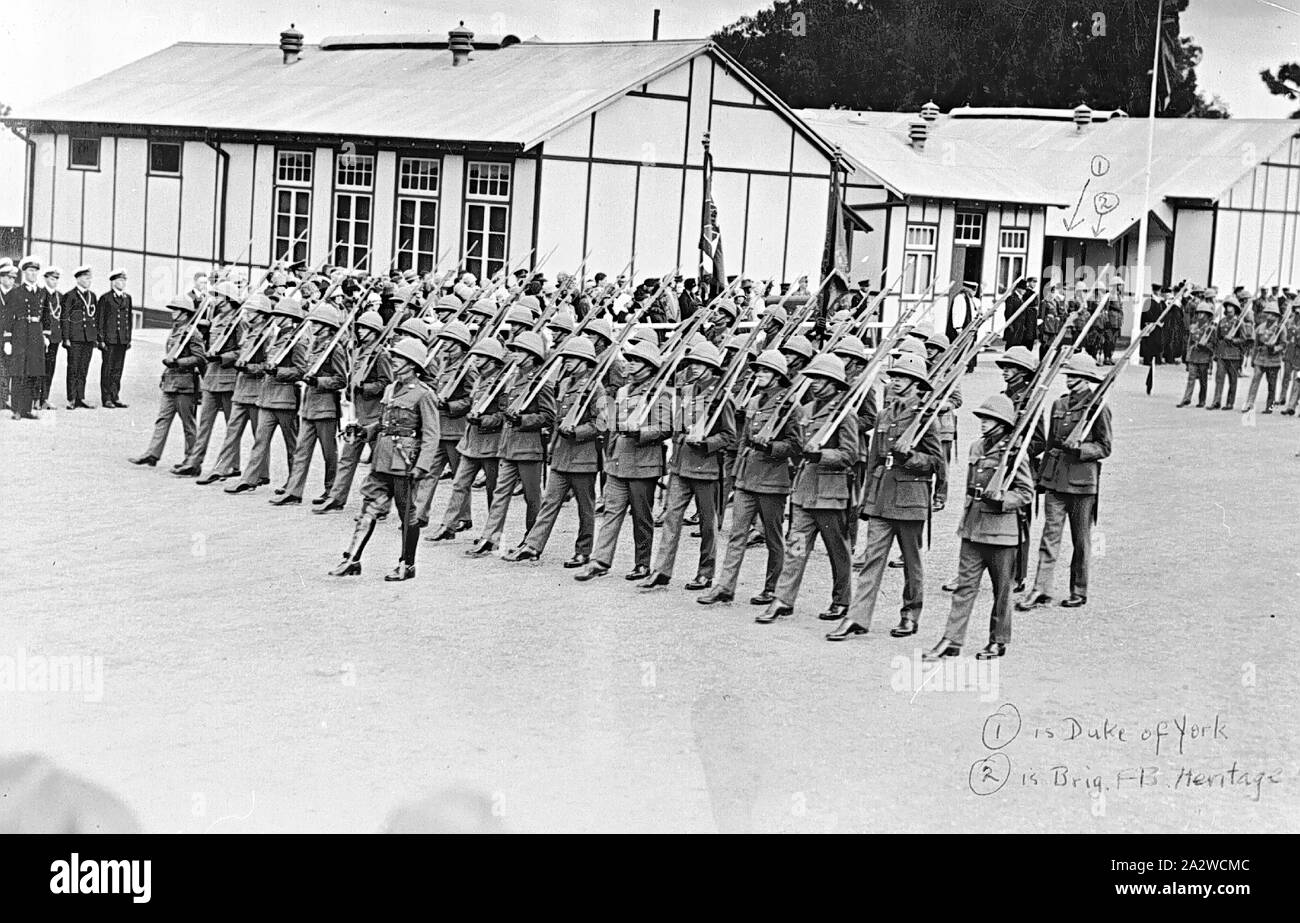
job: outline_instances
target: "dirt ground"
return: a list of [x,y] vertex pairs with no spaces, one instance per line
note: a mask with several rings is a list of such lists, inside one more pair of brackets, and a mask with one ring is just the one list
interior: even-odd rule
[[[463,558],[464,542],[421,546],[416,581],[383,583],[399,549],[393,523],[375,533],[360,580],[326,578],[351,533],[351,514],[315,517],[304,508],[271,508],[267,488],[237,498],[167,473],[182,451],[178,423],[158,469],[126,464],[146,446],[157,402],[159,335],[147,331],[126,359],[125,409],[46,413],[39,423],[0,421],[0,752],[38,751],[121,795],[151,832],[375,831],[396,804],[450,787],[477,793],[495,821],[512,831],[1299,831],[1297,622],[1300,422],[1293,418],[1176,410],[1183,369],[1158,367],[1156,394],[1143,396],[1139,372],[1128,373],[1114,398],[1116,451],[1105,465],[1089,605],[1016,616],[1008,657],[977,674],[973,656],[921,671],[918,654],[939,639],[949,600],[939,587],[955,572],[957,503],[935,517],[920,635],[903,641],[888,637],[902,572],[889,571],[876,624],[868,638],[830,645],[815,614],[829,601],[829,565],[816,554],[794,618],[762,627],[744,599],[761,584],[762,549],[750,549],[736,605],[704,608],[679,587],[692,573],[697,541],[687,539],[673,586],[647,595],[618,578],[630,560],[630,523],[612,577],[580,585],[558,563],[569,555],[576,521],[569,510],[539,566]],[[63,692],[22,671],[56,656],[102,666],[102,687]],[[1000,386],[988,357],[963,384],[971,407]],[[987,623],[987,585],[967,639],[968,653],[982,645]],[[958,458],[978,426],[962,411]],[[522,532],[522,498],[511,512],[509,541]],[[955,466],[952,495],[961,498],[965,466]],[[63,405],[63,356],[53,399]],[[283,476],[284,453],[275,449],[273,477]],[[87,388],[97,404],[97,358]],[[308,492],[321,484],[317,458]]]

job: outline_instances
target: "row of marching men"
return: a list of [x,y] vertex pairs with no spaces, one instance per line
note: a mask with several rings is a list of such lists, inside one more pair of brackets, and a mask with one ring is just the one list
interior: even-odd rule
[[[186,458],[174,471],[197,475],[217,414],[227,415],[225,443],[204,483],[231,481],[225,491],[236,495],[267,485],[273,434],[282,432],[291,473],[270,502],[300,504],[316,445],[325,459],[325,491],[312,502],[320,514],[343,510],[366,448],[371,453],[352,540],[332,575],[356,576],[377,523],[396,505],[401,535],[400,561],[385,580],[414,578],[417,547],[444,470],[453,471],[442,515],[427,539],[442,542],[473,528],[471,497],[477,477],[487,481],[487,519],[466,554],[521,562],[541,559],[562,506],[573,499],[580,522],[573,555],[564,562],[582,583],[610,574],[624,521],[631,515],[634,565],[625,576],[647,592],[670,585],[690,505],[696,508],[701,542],[693,578],[684,584],[704,606],[731,603],[756,523],[768,556],[762,584],[750,598],[763,625],[793,614],[808,559],[820,536],[833,572],[831,602],[818,618],[837,623],[826,639],[839,642],[868,633],[891,548],[898,543],[905,579],[896,638],[916,634],[923,606],[923,550],[932,512],[940,508],[953,445],[960,374],[990,336],[973,324],[954,341],[920,332],[916,304],[869,351],[863,342],[874,304],[824,330],[820,350],[806,335],[817,301],[815,294],[796,309],[771,305],[742,333],[744,315],[726,290],[662,338],[634,314],[620,329],[596,311],[575,322],[561,299],[438,296],[398,309],[385,323],[361,290],[349,306],[324,294],[315,304],[240,292],[220,284],[203,304],[178,298],[164,363],[161,410],[153,444],[135,463],[156,464],[173,417],[189,418]],[[1103,399],[1110,377],[1059,337],[1039,360],[1022,347],[999,358],[1008,389],[975,410],[983,432],[972,448],[959,531],[963,539],[949,623],[931,657],[959,653],[983,570],[989,570],[995,598],[986,657],[1002,656],[1010,637],[1011,593],[1028,568],[1028,511],[1036,491],[1045,493],[1045,518],[1034,589],[1014,607],[1025,611],[1051,603],[1054,566],[1067,519],[1074,547],[1067,607],[1086,604],[1088,557],[1101,460],[1110,452],[1110,416]],[[509,508],[519,493],[525,506],[523,535],[506,542]],[[1047,410],[1047,388],[1059,373],[1069,390]],[[240,466],[241,432],[250,423],[255,434],[252,452]],[[666,481],[661,534],[656,544],[655,494]],[[727,506],[732,509],[730,532],[719,540]],[[194,400],[201,391],[203,414],[194,421]]]

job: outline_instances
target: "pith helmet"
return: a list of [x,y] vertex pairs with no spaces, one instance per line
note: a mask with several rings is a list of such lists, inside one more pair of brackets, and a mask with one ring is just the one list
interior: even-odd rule
[[1271,298],[1264,301],[1262,305],[1262,314],[1271,314],[1279,317],[1281,314],[1279,303],[1276,299]]
[[1031,373],[1037,369],[1038,364],[1028,347],[1018,345],[1010,348],[995,360],[995,365],[1002,367],[1018,368]]
[[469,355],[484,357],[499,362],[504,362],[506,355],[505,347],[500,340],[489,336],[481,340],[470,349]]
[[822,354],[816,356],[802,372],[807,377],[820,377],[830,380],[843,387],[847,387],[847,379],[843,361],[840,357],[833,354]]
[[230,281],[222,281],[215,286],[215,293],[237,303],[243,299],[238,285]]
[[401,323],[398,328],[398,333],[404,333],[410,336],[416,337],[421,343],[428,344],[430,337],[430,332],[427,324],[423,321],[417,318],[408,318]]
[[751,363],[751,367],[767,369],[775,373],[785,380],[789,379],[788,363],[785,356],[775,349],[771,349],[761,352]]
[[536,319],[534,313],[524,306],[520,304],[515,304],[508,309],[505,318],[505,323],[512,324],[518,324],[524,326],[531,327]]
[[783,325],[788,321],[788,315],[785,309],[778,305],[772,305],[762,312],[762,319],[764,322],[771,321]]
[[529,330],[523,331],[516,335],[508,347],[513,350],[528,352],[540,360],[544,360],[546,356],[546,348],[545,341],[540,333]]
[[567,340],[559,352],[561,356],[567,358],[578,358],[592,363],[596,362],[597,358],[594,345],[588,337],[579,334]]
[[336,330],[340,327],[343,321],[342,311],[330,305],[324,304],[315,307],[308,313],[308,319]]
[[256,293],[248,296],[243,303],[243,307],[264,314],[270,314],[273,310],[273,305],[269,298],[265,295]]
[[842,338],[832,349],[833,353],[845,359],[853,359],[866,363],[870,358],[865,345],[859,337],[850,334]]
[[924,360],[928,357],[923,343],[919,339],[905,337],[895,345],[891,352],[891,356],[896,358],[901,355],[905,354],[917,356]]
[[556,311],[546,323],[546,327],[566,334],[571,334],[574,330],[576,326],[576,322],[572,314],[562,311]]
[[912,378],[929,388],[929,381],[925,359],[910,352],[904,352],[895,357],[891,365],[887,370],[887,374]]
[[468,327],[463,323],[459,321],[452,321],[443,326],[438,335],[439,339],[444,339],[459,343],[468,348],[472,342],[472,336]]
[[487,317],[494,317],[497,311],[497,306],[491,299],[479,299],[472,304],[468,311],[469,313]]
[[514,306],[523,308],[527,310],[535,316],[541,309],[541,302],[537,297],[530,295],[525,295],[518,298]]
[[598,336],[604,339],[608,343],[612,343],[614,338],[612,323],[607,317],[597,317],[587,324],[585,331],[592,336]]
[[1004,394],[999,393],[991,396],[973,411],[976,416],[996,420],[1010,426],[1014,426],[1016,422],[1016,414],[1014,405],[1011,399]]
[[385,325],[381,314],[376,311],[369,310],[363,312],[357,319],[355,323],[358,328],[363,328],[371,330],[375,332],[382,332]]
[[440,297],[437,301],[435,307],[435,311],[457,311],[463,306],[463,302],[460,298],[453,294],[447,294]]
[[942,351],[950,348],[951,344],[947,336],[937,332],[930,335],[925,341],[925,346],[937,348]]
[[662,364],[662,357],[660,351],[652,342],[641,340],[630,345],[625,352],[625,357],[630,360],[638,360],[647,364],[656,369],[660,368]]
[[418,339],[411,337],[404,337],[393,346],[390,351],[393,356],[407,360],[419,368],[423,368],[427,362],[427,349]]
[[784,345],[780,347],[781,351],[789,354],[793,354],[804,358],[810,360],[816,355],[816,349],[807,337],[799,334],[790,337]]
[[276,302],[274,307],[271,312],[274,315],[291,318],[297,320],[301,320],[305,315],[304,311],[300,303],[295,299],[285,297]]
[[685,361],[693,362],[705,365],[715,369],[720,369],[722,364],[721,352],[711,342],[704,340],[689,347],[685,355]]
[[639,342],[647,342],[657,346],[658,344],[658,336],[655,330],[651,325],[644,323],[637,323],[628,338],[629,344]]
[[1100,382],[1103,376],[1098,368],[1096,360],[1086,353],[1075,353],[1066,363],[1063,370],[1066,377],[1077,377],[1096,382]]
[[196,309],[193,303],[188,297],[181,295],[177,295],[172,298],[167,305],[169,309],[174,310],[183,311],[190,314],[194,314]]

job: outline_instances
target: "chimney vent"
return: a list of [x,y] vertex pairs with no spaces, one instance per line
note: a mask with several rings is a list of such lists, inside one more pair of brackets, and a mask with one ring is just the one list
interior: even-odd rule
[[1082,131],[1084,127],[1092,122],[1092,111],[1085,103],[1081,103],[1073,112],[1073,120],[1076,126],[1076,131]]
[[303,47],[304,39],[303,33],[297,30],[293,23],[288,29],[280,33],[280,49],[283,54],[283,64],[294,64],[298,59]]
[[473,41],[474,33],[465,26],[462,20],[458,27],[449,31],[449,46],[453,56],[453,66],[459,66],[468,62],[470,53],[473,49]]
[[919,152],[924,150],[929,128],[928,123],[924,121],[914,121],[909,124],[908,136],[911,147]]
[[920,111],[921,118],[928,122],[934,122],[940,113],[939,107],[931,100],[924,105]]

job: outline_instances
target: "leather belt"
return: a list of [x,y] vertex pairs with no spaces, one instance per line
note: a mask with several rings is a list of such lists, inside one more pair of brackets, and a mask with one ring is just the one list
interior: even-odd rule
[[385,429],[383,435],[397,437],[414,437],[418,435],[418,431],[414,429],[408,430],[397,430]]

